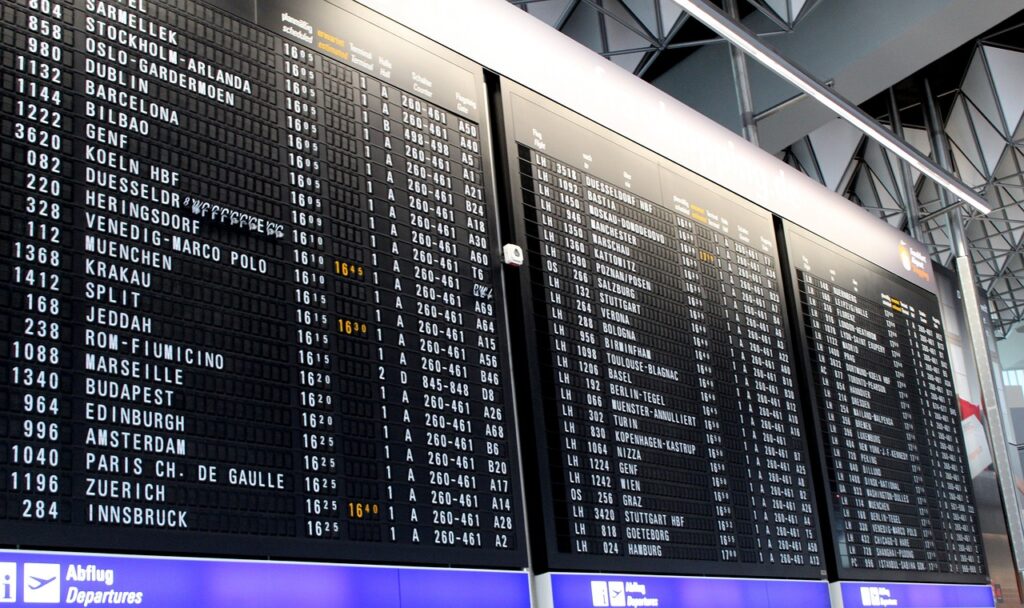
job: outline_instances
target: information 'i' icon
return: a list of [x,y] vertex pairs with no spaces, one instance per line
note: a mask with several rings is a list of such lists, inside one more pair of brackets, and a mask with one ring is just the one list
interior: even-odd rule
[[17,564],[13,562],[0,562],[0,603],[13,603],[17,601],[16,583],[17,577]]

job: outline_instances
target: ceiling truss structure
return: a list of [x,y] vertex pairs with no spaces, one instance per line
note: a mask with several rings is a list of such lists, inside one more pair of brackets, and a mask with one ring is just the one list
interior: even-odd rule
[[[710,44],[725,44],[723,40],[693,20],[672,0],[507,0],[638,76],[645,77],[660,62],[678,60],[694,49]],[[755,10],[763,14],[775,28],[758,34],[764,36],[788,33],[821,0],[744,0],[742,14],[748,14]]]
[[[989,299],[993,325],[1000,338],[1024,319],[1024,75],[1024,23],[982,37],[975,43],[966,66],[959,82],[936,90],[952,155],[953,172],[985,198],[994,211],[986,217],[964,208],[964,227],[980,288]],[[779,154],[782,158],[832,190],[852,200],[890,224],[909,232],[907,211],[913,204],[920,221],[919,232],[937,263],[953,266],[948,223],[936,185],[911,167],[912,189],[902,176],[901,160],[846,122],[836,119],[798,140]],[[703,45],[726,43],[690,17],[672,0],[507,0],[636,75],[649,79]],[[742,18],[756,11],[765,16],[773,29],[757,33],[762,37],[789,33],[821,0],[740,0]],[[923,117],[919,74],[896,86],[902,90],[897,105],[905,139],[924,154],[933,156]],[[887,109],[870,113],[885,125],[892,122]]]
[[[1000,338],[1024,320],[1024,42],[1007,44],[1007,40],[1024,40],[1024,24],[1019,24],[979,39],[974,45],[958,84],[937,93],[943,110],[944,132],[949,142],[955,173],[986,199],[994,210],[986,216],[964,210],[964,229],[979,286],[989,300],[993,326]],[[937,262],[952,267],[952,256],[947,221],[936,185],[912,170],[914,189],[908,194],[899,175],[901,161],[841,121],[834,121],[799,140],[783,152],[783,158],[827,187],[855,201],[894,226],[907,230],[907,205],[915,205],[921,218],[920,233]],[[926,155],[932,152],[922,118],[921,89],[912,79],[897,86],[902,89],[899,111],[906,139]],[[884,123],[892,123],[887,113],[875,115]]]

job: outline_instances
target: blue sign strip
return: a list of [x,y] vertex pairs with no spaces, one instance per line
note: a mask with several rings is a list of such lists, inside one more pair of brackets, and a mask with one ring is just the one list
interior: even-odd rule
[[863,582],[839,582],[832,585],[837,588],[842,604],[836,608],[992,608],[996,605],[992,587],[985,585],[921,584],[905,583]]
[[703,608],[830,608],[829,585],[823,581],[806,581],[655,576],[599,575],[553,573],[539,577],[540,603],[543,608],[602,608],[609,607]]
[[0,551],[0,605],[107,606],[139,606],[145,608],[240,608],[299,606],[305,608],[376,607],[383,608],[530,608],[530,580],[526,572],[384,567],[284,562],[192,559],[43,552]]

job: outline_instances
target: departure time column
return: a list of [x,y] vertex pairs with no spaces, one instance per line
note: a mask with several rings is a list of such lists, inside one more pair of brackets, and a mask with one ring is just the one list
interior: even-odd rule
[[[890,397],[887,401],[898,409],[903,435],[900,442],[906,450],[891,450],[887,455],[901,461],[901,468],[905,471],[909,468],[911,476],[905,503],[913,507],[914,515],[905,517],[906,521],[913,521],[912,529],[915,536],[920,533],[920,539],[914,539],[917,546],[903,557],[904,561],[912,569],[922,569],[934,559],[935,539],[930,516],[927,485],[931,481],[925,471],[926,466],[920,459],[920,444],[923,421],[918,419],[917,405],[921,399],[921,387],[917,380],[915,371],[920,363],[909,332],[910,328],[906,317],[909,313],[906,303],[882,293],[882,308],[892,359],[890,363],[894,371],[895,389],[895,398]],[[895,560],[879,558],[877,563],[885,567],[894,567],[900,563]],[[873,542],[884,541],[893,535],[876,534]]]
[[299,380],[299,403],[303,404],[297,445],[301,448],[303,529],[306,536],[317,538],[341,538],[342,532],[339,520],[342,512],[334,476],[339,470],[337,439],[327,418],[318,417],[308,407],[315,404],[329,403],[337,383],[332,343],[334,339],[346,340],[345,319],[338,319],[337,339],[328,328],[329,310],[316,311],[315,303],[330,303],[330,284],[337,280],[330,271],[326,254],[327,224],[323,204],[320,172],[321,128],[317,116],[317,108],[322,99],[322,77],[316,70],[318,59],[315,54],[290,42],[284,42],[282,61],[285,91],[284,127],[287,152],[285,160],[291,218],[294,222],[292,257],[294,289],[305,296],[297,302],[296,357]]
[[[723,408],[728,414],[737,409],[732,396],[723,395],[712,364],[714,344],[728,343],[728,336],[723,327],[717,327],[712,323],[699,323],[694,320],[690,323],[693,338],[697,377],[700,383],[699,395],[704,416],[704,437],[709,456],[710,487],[717,519],[725,524],[716,525],[721,561],[736,561],[740,559],[734,525],[738,500],[743,498],[741,488],[733,487],[727,468],[738,455],[729,447],[736,447],[731,441],[727,446],[725,439],[729,429],[723,428]],[[726,301],[721,289],[722,274],[719,268],[723,248],[719,244],[721,236],[705,226],[697,225],[695,232],[695,244],[697,251],[700,300],[705,313],[726,308]]]

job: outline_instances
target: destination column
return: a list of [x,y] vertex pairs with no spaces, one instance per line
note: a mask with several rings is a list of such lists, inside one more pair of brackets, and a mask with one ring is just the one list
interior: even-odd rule
[[[184,436],[186,417],[179,411],[184,405],[185,370],[179,361],[155,355],[173,350],[163,339],[166,328],[157,317],[161,311],[159,292],[167,288],[171,273],[182,271],[180,256],[170,253],[172,231],[140,221],[141,212],[132,210],[133,203],[150,209],[166,207],[180,213],[179,174],[175,169],[143,157],[136,141],[154,133],[156,124],[177,129],[182,117],[167,101],[154,101],[158,83],[124,67],[134,62],[165,68],[178,60],[177,33],[156,22],[146,34],[125,29],[121,21],[148,22],[146,3],[127,6],[90,5],[84,11],[84,44],[82,81],[86,136],[76,153],[83,159],[84,231],[82,249],[86,279],[82,316],[86,325],[82,386],[74,392],[85,396],[81,413],[86,423],[75,443],[84,446],[85,466],[80,493],[86,521],[92,524],[186,529],[194,523],[188,508],[171,508],[180,498],[170,483],[185,474],[184,458],[193,447]],[[195,222],[182,225],[187,233],[198,229]],[[137,40],[131,49],[122,43]]]
[[[81,185],[82,267],[85,300],[80,311],[85,324],[84,358],[77,392],[85,397],[77,443],[85,454],[80,498],[86,522],[92,525],[278,535],[296,535],[291,450],[294,438],[287,425],[289,347],[285,253],[278,246],[285,233],[277,149],[276,59],[260,42],[260,30],[239,22],[214,43],[196,34],[216,13],[199,4],[194,15],[146,2],[120,4],[90,3],[78,13],[83,45],[80,113],[83,125]],[[212,56],[232,67],[214,67]]]
[[[612,443],[612,479],[621,516],[625,556],[642,558],[689,559],[702,550],[693,547],[702,544],[700,518],[706,507],[695,508],[687,499],[692,491],[685,485],[694,478],[697,421],[684,384],[689,378],[682,368],[692,352],[673,330],[673,325],[686,316],[689,304],[676,298],[681,284],[672,232],[675,217],[666,208],[629,190],[647,179],[633,175],[646,168],[642,164],[625,166],[607,164],[618,172],[601,174],[618,177],[625,188],[585,173],[586,196],[596,280],[595,316],[600,319],[598,334],[603,356]],[[594,155],[602,164],[608,159]]]

